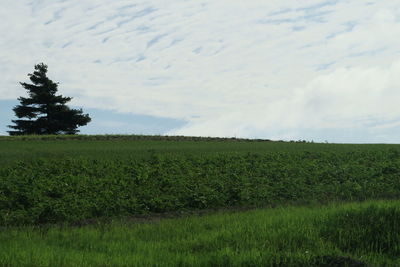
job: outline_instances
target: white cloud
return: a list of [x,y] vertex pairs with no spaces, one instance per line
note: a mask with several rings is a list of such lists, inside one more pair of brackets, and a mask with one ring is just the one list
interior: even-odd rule
[[[32,68],[35,63],[43,61],[49,64],[50,77],[61,82],[60,93],[75,96],[75,105],[188,120],[188,125],[169,133],[193,135],[207,135],[299,139],[307,130],[358,128],[372,131],[370,124],[386,123],[400,118],[400,110],[395,100],[399,98],[400,72],[400,4],[390,0],[370,1],[357,0],[351,1],[290,0],[216,1],[161,1],[87,0],[53,1],[3,0],[8,8],[0,11],[3,20],[0,26],[1,42],[0,72],[4,78],[0,82],[0,99],[14,99],[23,92],[18,83]],[[391,141],[399,141],[393,132]],[[387,131],[392,128],[381,127]]]

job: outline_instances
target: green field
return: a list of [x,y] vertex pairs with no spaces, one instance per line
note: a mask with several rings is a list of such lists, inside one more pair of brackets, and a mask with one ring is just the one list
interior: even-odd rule
[[[206,266],[213,263],[223,266],[239,265],[294,266],[344,266],[364,262],[374,266],[399,266],[399,229],[400,165],[400,145],[366,145],[326,144],[257,140],[147,136],[79,136],[0,137],[0,266],[123,266],[156,265],[161,262],[173,266],[197,265]],[[264,209],[238,213],[226,212],[200,217],[187,217],[154,223],[154,219],[179,214],[194,214],[214,210],[241,210],[250,208]],[[138,223],[138,217],[143,219],[152,223]],[[365,204],[331,204],[348,202]]]
[[78,136],[0,136],[0,164],[15,161],[27,160],[41,158],[67,158],[74,157],[97,159],[118,159],[144,158],[154,154],[173,155],[196,155],[200,156],[212,154],[232,153],[235,154],[258,153],[263,154],[273,152],[297,152],[301,151],[316,152],[347,152],[370,151],[383,151],[388,149],[400,151],[400,146],[395,145],[373,144],[354,145],[340,144],[289,142],[255,141],[241,139],[229,139],[186,137],[141,136],[117,136],[113,135],[105,136]]
[[132,220],[118,221],[106,224],[101,223],[78,227],[63,227],[57,226],[13,228],[0,231],[0,266],[7,266],[231,266],[400,266],[400,214],[399,201],[384,201],[359,204],[333,205],[312,208],[292,207],[250,211],[237,213],[221,213],[213,215],[187,217],[157,221],[140,222]]

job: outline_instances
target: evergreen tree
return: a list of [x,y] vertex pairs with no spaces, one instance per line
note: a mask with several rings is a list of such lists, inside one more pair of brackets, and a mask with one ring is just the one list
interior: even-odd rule
[[19,119],[11,121],[16,125],[10,125],[7,127],[15,129],[7,132],[11,135],[20,135],[35,134],[39,135],[48,134],[75,134],[78,132],[77,127],[87,125],[91,120],[88,114],[83,114],[82,109],[71,109],[65,104],[73,98],[60,95],[56,95],[58,88],[58,84],[54,82],[47,77],[47,65],[42,63],[35,65],[33,74],[28,74],[32,84],[24,83],[19,83],[28,91],[29,97],[19,97],[20,105],[15,106],[13,110]]

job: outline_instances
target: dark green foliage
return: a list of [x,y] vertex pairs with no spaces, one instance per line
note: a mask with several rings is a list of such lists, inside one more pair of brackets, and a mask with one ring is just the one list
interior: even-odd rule
[[28,92],[29,98],[22,97],[18,98],[21,104],[13,108],[16,116],[20,119],[11,121],[16,124],[8,127],[15,130],[7,131],[11,135],[31,135],[35,134],[39,135],[58,134],[74,134],[78,132],[77,127],[87,125],[91,120],[88,114],[83,114],[82,109],[71,109],[65,104],[73,98],[57,95],[58,84],[54,82],[47,77],[47,65],[40,63],[35,66],[35,71],[29,75],[32,84],[24,83],[20,83]]
[[335,201],[358,201],[370,199],[398,198],[400,194],[399,174],[400,170],[400,159],[389,150],[369,152],[273,152],[261,154],[251,153],[244,154],[222,153],[204,155],[172,154],[158,154],[154,152],[152,156],[144,158],[108,158],[99,159],[77,158],[47,158],[7,164],[0,168],[0,225],[11,225],[66,222],[73,222],[94,218],[114,216],[126,216],[151,212],[159,213],[180,210],[216,208],[238,206],[271,206],[283,204],[324,203]]

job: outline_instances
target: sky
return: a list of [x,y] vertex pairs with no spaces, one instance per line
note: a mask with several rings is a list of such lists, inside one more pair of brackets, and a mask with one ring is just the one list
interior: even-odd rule
[[12,107],[18,104],[17,98],[27,94],[18,82],[28,81],[27,74],[32,72],[35,64],[43,62],[49,66],[48,78],[59,83],[59,94],[73,97],[70,106],[84,109],[94,120],[80,130],[84,134],[153,134],[258,138],[277,140],[303,140],[321,142],[354,143],[400,143],[400,2],[391,0],[267,0],[148,0],[144,1],[124,0],[2,0],[0,32],[0,134],[6,134],[7,127],[14,118]]

